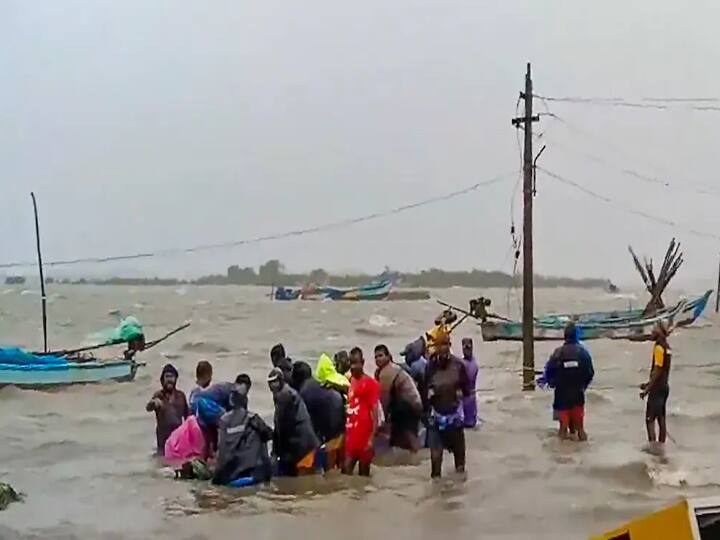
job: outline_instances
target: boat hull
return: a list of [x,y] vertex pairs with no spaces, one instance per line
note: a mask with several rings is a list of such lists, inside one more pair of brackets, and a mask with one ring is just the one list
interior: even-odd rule
[[25,388],[39,389],[57,387],[79,384],[89,384],[107,381],[128,382],[135,378],[138,366],[137,362],[120,360],[120,361],[101,362],[95,361],[81,362],[55,366],[45,366],[41,369],[33,369],[33,366],[12,365],[6,364],[0,366],[0,386],[10,385]]
[[[624,321],[608,319],[603,322],[589,322],[575,321],[580,340],[607,339],[645,341],[652,339],[653,329],[658,322],[671,323],[676,327],[683,327],[692,324],[704,311],[712,291],[708,291],[703,296],[690,301],[682,301],[674,307],[659,314],[657,316]],[[522,323],[517,321],[501,321],[490,320],[480,323],[483,341],[522,341]],[[561,320],[549,321],[547,317],[536,319],[533,332],[535,341],[557,341],[564,340],[564,326],[567,321]]]
[[383,300],[387,298],[391,291],[393,285],[392,281],[386,280],[380,282],[371,284],[356,288],[346,289],[324,288],[325,297],[332,300],[345,300],[354,301]]

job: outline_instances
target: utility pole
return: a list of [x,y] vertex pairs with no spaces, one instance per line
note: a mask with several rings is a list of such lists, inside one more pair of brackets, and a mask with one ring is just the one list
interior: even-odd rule
[[518,128],[522,125],[524,132],[523,178],[523,284],[523,312],[522,316],[523,332],[523,390],[534,390],[535,386],[534,339],[533,334],[534,319],[533,260],[533,199],[534,195],[533,182],[533,168],[532,122],[539,121],[539,116],[533,116],[533,90],[531,74],[531,66],[528,62],[525,80],[525,91],[520,93],[520,97],[524,100],[525,108],[524,116],[512,120],[512,124]]

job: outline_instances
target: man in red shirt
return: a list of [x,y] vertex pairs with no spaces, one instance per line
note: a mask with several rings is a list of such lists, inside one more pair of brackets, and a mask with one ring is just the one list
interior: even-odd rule
[[359,464],[359,475],[364,476],[370,476],[370,466],[374,456],[373,448],[375,435],[378,425],[378,415],[380,392],[378,381],[364,373],[364,360],[362,351],[356,346],[350,353],[350,362],[351,382],[348,397],[348,403],[345,440],[345,464],[343,470],[345,474],[352,475],[356,464]]

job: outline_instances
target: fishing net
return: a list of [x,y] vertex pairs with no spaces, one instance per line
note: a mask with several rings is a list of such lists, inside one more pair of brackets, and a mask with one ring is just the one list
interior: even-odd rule
[[100,344],[112,344],[127,343],[140,338],[144,338],[144,333],[142,325],[136,317],[131,315],[120,319],[119,324],[115,327],[102,330],[92,335],[90,339],[92,342]]

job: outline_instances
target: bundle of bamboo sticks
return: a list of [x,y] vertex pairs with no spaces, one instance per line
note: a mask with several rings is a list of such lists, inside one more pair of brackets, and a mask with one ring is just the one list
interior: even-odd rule
[[642,264],[631,246],[628,246],[629,251],[633,258],[634,263],[651,297],[644,311],[644,315],[651,315],[665,307],[662,295],[684,261],[683,254],[680,250],[680,244],[674,237],[670,243],[665,255],[659,274],[656,276],[654,270],[653,259],[644,257]]

